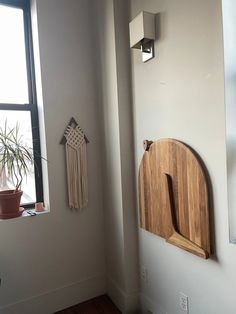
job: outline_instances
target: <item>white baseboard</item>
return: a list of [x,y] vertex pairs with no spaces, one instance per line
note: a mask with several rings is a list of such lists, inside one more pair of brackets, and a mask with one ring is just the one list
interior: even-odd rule
[[69,285],[58,288],[30,298],[29,299],[21,300],[18,302],[0,307],[0,313],[3,314],[51,314],[55,312],[95,297],[106,293],[106,285],[105,276],[100,276],[89,278]]
[[123,314],[140,314],[139,305],[139,293],[137,292],[130,294],[125,293],[109,276],[107,279],[107,293],[116,306],[118,307]]
[[140,295],[141,307],[141,313],[144,314],[148,314],[146,313],[150,312],[154,314],[166,314],[166,311],[158,304],[145,295],[141,293]]

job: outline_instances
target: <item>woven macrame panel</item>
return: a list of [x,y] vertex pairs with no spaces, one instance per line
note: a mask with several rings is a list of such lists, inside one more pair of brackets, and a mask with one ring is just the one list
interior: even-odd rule
[[74,129],[72,126],[68,126],[65,133],[66,143],[65,147],[66,147],[67,176],[68,185],[68,189],[69,207],[73,209],[81,209],[86,207],[88,203],[88,189],[87,166],[87,155],[85,135],[79,126],[76,126]]
[[75,149],[79,149],[79,147],[85,143],[85,139],[83,131],[77,126],[74,128],[70,126],[68,126],[68,132],[65,136],[67,140],[67,144],[71,146],[71,147]]

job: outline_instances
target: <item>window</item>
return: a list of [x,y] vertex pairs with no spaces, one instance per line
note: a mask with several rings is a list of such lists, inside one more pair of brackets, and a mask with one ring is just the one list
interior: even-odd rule
[[[43,202],[42,175],[40,145],[38,115],[36,97],[35,78],[34,71],[33,56],[32,39],[30,15],[30,0],[0,0],[0,125],[4,125],[6,118],[8,126],[15,126],[17,121],[20,127],[20,131],[26,140],[26,145],[31,146],[34,152],[35,163],[32,167],[30,174],[22,183],[22,189],[24,193],[22,197],[22,206],[30,208],[36,202]],[[0,183],[0,190],[7,188],[12,188],[12,183],[10,178],[6,178],[2,175]]]

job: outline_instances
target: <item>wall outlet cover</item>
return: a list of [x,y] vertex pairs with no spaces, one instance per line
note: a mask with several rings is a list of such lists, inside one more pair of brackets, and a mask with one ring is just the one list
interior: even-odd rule
[[189,308],[188,295],[187,297],[184,293],[180,292],[179,297],[179,304],[181,309],[183,313],[187,313],[188,314],[189,312]]

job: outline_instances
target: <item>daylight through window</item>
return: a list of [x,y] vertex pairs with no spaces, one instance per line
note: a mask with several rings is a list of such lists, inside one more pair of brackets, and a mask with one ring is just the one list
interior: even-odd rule
[[[32,39],[31,30],[29,1],[18,0],[0,0],[0,72],[0,126],[4,127],[6,120],[8,127],[15,127],[19,123],[20,132],[23,136],[24,140],[24,146],[33,148],[35,160],[35,165],[31,165],[30,174],[23,181],[21,189],[24,191],[21,202],[24,207],[31,207],[36,201],[43,201],[41,164],[40,153],[39,129],[34,74],[34,68],[32,50]],[[13,183],[11,178],[7,178],[3,172],[0,177],[0,190],[13,188]]]

